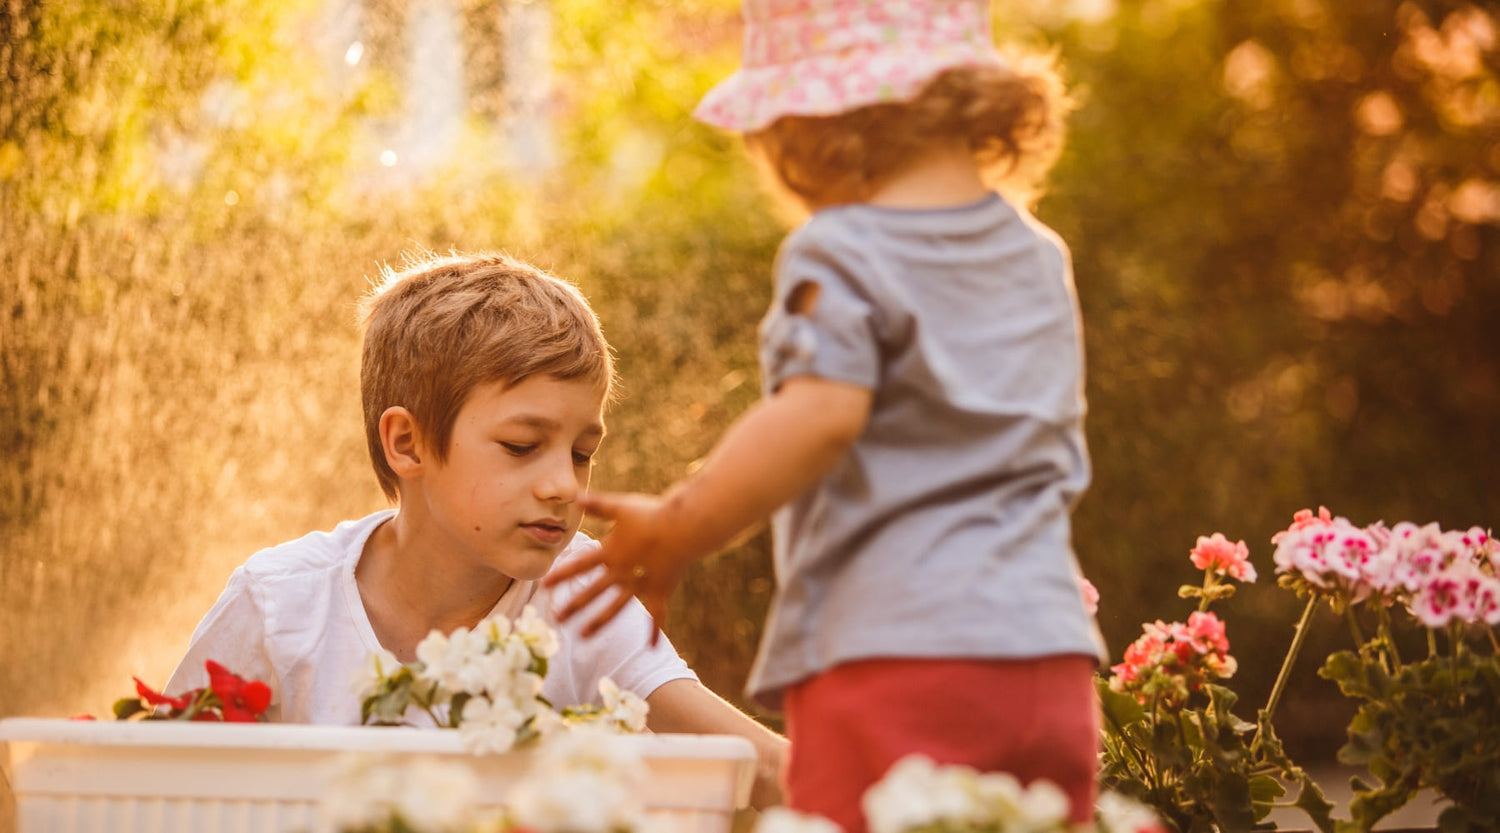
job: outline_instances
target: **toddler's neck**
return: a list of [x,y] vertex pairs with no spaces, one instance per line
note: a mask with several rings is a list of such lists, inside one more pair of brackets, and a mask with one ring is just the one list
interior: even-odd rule
[[991,192],[984,183],[972,153],[963,143],[952,141],[937,144],[886,180],[867,201],[870,205],[889,208],[931,209],[952,207],[976,202]]

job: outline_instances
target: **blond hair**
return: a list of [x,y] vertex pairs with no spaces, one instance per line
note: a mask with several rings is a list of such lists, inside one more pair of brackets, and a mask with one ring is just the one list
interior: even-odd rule
[[573,285],[502,253],[437,255],[407,256],[402,270],[383,269],[383,279],[362,304],[365,329],[361,368],[361,392],[367,444],[380,486],[388,498],[396,501],[398,478],[386,460],[379,429],[382,414],[392,406],[406,407],[423,431],[439,462],[446,460],[454,420],[475,387],[497,381],[511,386],[537,375],[599,382],[608,398],[614,375],[611,352],[589,303]]
[[1062,146],[1065,117],[1071,106],[1051,55],[1015,54],[1005,64],[954,68],[939,74],[912,100],[876,104],[829,116],[787,116],[745,136],[747,147],[774,179],[774,184],[808,212],[839,204],[865,202],[888,180],[936,140],[959,139],[967,143],[988,183],[1025,203],[1034,199]]

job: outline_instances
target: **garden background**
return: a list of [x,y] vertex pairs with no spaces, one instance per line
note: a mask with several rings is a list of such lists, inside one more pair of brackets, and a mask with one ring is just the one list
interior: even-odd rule
[[[382,266],[415,249],[506,249],[580,283],[618,351],[623,389],[595,475],[596,487],[656,490],[684,475],[758,393],[753,347],[781,225],[735,140],[689,120],[693,102],[738,61],[740,24],[733,0],[456,0],[466,93],[461,130],[421,165],[391,147],[425,131],[422,96],[404,86],[405,26],[424,1],[368,0],[358,40],[335,41],[327,2],[247,0],[0,0],[0,716],[104,713],[135,676],[161,684],[232,569],[255,550],[384,506],[366,460],[358,406],[356,301]],[[1067,148],[1036,211],[1071,244],[1086,329],[1093,483],[1076,512],[1076,551],[1102,595],[1099,619],[1116,658],[1147,620],[1185,617],[1177,586],[1196,577],[1185,556],[1199,534],[1247,540],[1262,578],[1224,606],[1245,717],[1265,701],[1301,604],[1271,578],[1269,538],[1299,509],[1323,504],[1361,525],[1377,520],[1493,526],[1500,517],[1500,20],[1496,4],[1438,0],[996,0],[999,36],[1057,52],[1078,102]],[[772,589],[765,531],[696,566],[675,599],[670,636],[710,686],[737,702]],[[1331,614],[1318,620],[1277,720],[1295,755],[1326,759],[1341,742],[1350,707],[1314,669],[1348,637]],[[528,7],[541,5],[551,25],[527,43],[552,71],[493,48]],[[550,113],[553,135],[525,148],[528,118]]]

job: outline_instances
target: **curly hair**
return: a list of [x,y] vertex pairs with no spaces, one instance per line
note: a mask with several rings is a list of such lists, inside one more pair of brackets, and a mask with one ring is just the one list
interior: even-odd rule
[[748,148],[782,189],[805,210],[813,211],[834,205],[865,201],[937,138],[956,138],[965,141],[989,184],[1026,203],[1033,200],[1062,147],[1065,117],[1072,107],[1051,55],[1028,54],[1009,56],[1006,65],[961,67],[940,73],[912,100],[871,105],[831,116],[786,116],[744,137]]

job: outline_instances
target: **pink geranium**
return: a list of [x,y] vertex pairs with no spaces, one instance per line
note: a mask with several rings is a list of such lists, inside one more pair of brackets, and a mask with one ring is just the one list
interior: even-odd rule
[[1276,571],[1296,576],[1304,586],[1316,593],[1338,597],[1350,603],[1362,602],[1376,589],[1369,580],[1373,563],[1384,542],[1378,534],[1355,526],[1343,517],[1332,517],[1326,508],[1321,508],[1315,517],[1310,510],[1297,511],[1291,527],[1271,537],[1277,547],[1273,555]]
[[1086,612],[1091,616],[1096,615],[1097,613],[1100,596],[1098,589],[1092,582],[1083,576],[1079,576],[1078,579],[1079,588],[1084,604]]
[[1186,623],[1159,621],[1143,624],[1143,635],[1125,649],[1122,663],[1113,666],[1109,685],[1115,691],[1133,693],[1143,702],[1152,696],[1160,696],[1169,701],[1181,701],[1209,680],[1230,678],[1237,669],[1237,663],[1229,653],[1229,644],[1224,623],[1212,612],[1194,611]]
[[1219,574],[1226,574],[1240,581],[1253,582],[1257,579],[1256,570],[1249,560],[1249,551],[1244,541],[1232,543],[1221,533],[1216,532],[1211,536],[1200,536],[1195,547],[1190,552],[1190,558],[1195,567],[1202,570],[1211,570]]

